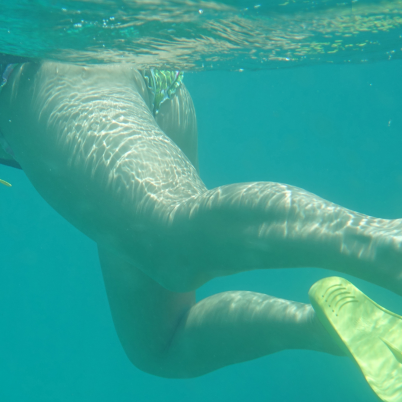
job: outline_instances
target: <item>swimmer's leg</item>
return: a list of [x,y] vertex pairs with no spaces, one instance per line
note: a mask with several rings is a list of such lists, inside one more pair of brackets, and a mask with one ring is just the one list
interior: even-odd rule
[[296,267],[317,267],[337,270],[369,281],[398,293],[402,294],[402,221],[373,218],[347,209],[332,203],[297,187],[283,184],[266,182],[256,182],[224,186],[214,189],[180,203],[170,215],[172,237],[168,239],[176,244],[175,250],[171,245],[170,252],[180,253],[176,266],[180,267],[180,261],[191,261],[191,270],[183,266],[183,279],[186,272],[194,272],[194,282],[196,286],[214,277],[227,275],[242,271],[257,269]]
[[251,292],[227,292],[214,295],[196,303],[195,292],[179,293],[168,291],[139,270],[104,249],[99,248],[99,256],[114,323],[120,340],[127,355],[133,364],[142,370],[158,376],[174,378],[187,378],[202,375],[225,366],[242,362],[287,349],[310,349],[338,355],[344,354],[317,319],[311,306]]
[[[4,136],[31,182],[50,205],[82,232],[136,266],[167,289],[184,292],[194,290],[212,278],[247,270],[311,266],[340,270],[401,293],[402,241],[400,220],[375,219],[343,208],[296,187],[268,182],[237,184],[207,190],[194,167],[179,147],[161,129],[177,134],[176,126],[167,117],[157,123],[150,111],[146,86],[141,74],[126,65],[76,66],[46,62],[39,65],[28,63],[18,68],[0,95],[0,123]],[[184,139],[187,134],[195,141],[194,116],[192,112],[176,125],[184,130],[177,138],[196,165],[196,146],[186,147]],[[182,117],[181,108],[177,108],[177,115]]]

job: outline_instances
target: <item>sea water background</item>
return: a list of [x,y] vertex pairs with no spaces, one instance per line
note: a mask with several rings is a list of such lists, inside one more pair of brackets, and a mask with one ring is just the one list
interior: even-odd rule
[[[371,402],[376,400],[356,367],[349,360],[307,351],[286,351],[254,361],[226,368],[197,379],[185,380],[167,380],[144,374],[131,365],[125,356],[115,333],[103,285],[95,244],[66,222],[41,199],[22,172],[0,165],[0,177],[13,183],[13,188],[0,187],[0,400],[7,402],[133,401],[140,402],[165,401],[296,401]],[[296,185],[351,209],[384,218],[402,217],[402,99],[401,60],[361,65],[315,66],[275,71],[186,73],[185,82],[193,97],[198,115],[201,176],[209,187],[236,182],[262,180],[277,181]],[[217,292],[236,289],[258,291],[279,297],[308,302],[307,291],[316,280],[334,273],[316,269],[291,269],[254,272],[214,280],[199,290],[199,299]],[[373,285],[354,279],[355,284],[384,306],[402,315],[402,299]]]

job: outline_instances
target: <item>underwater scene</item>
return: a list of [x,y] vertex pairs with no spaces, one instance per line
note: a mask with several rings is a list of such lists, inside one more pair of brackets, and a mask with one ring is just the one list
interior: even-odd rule
[[[173,71],[176,84],[179,75],[192,97],[197,118],[199,175],[208,190],[237,183],[272,182],[295,186],[351,211],[385,220],[402,219],[402,1],[352,0],[264,0],[258,3],[247,0],[198,1],[194,0],[99,1],[4,0],[0,12],[0,65],[45,61],[73,64],[83,69],[123,62],[140,71]],[[379,330],[393,332],[393,341],[381,335],[381,344],[394,359],[393,363],[382,362],[383,354],[365,359],[369,352],[361,350],[361,345],[373,350],[378,347],[364,338],[352,338],[350,328],[372,332],[363,325],[364,314],[377,317],[382,310],[372,303],[352,317],[346,329],[332,325],[340,338],[328,331],[339,347],[339,353],[325,353],[309,348],[287,348],[239,359],[223,367],[201,368],[200,375],[159,375],[136,367],[127,356],[115,328],[94,238],[57,210],[35,173],[27,177],[32,162],[23,158],[31,149],[27,146],[15,154],[23,169],[0,164],[0,274],[0,373],[2,381],[0,400],[5,402],[130,401],[140,402],[269,401],[347,402],[402,401],[402,330],[395,335],[402,309],[402,292],[374,276],[357,274],[351,262],[350,269],[335,265],[344,263],[323,244],[321,260],[328,269],[304,263],[270,268],[216,274],[197,287],[196,301],[224,292],[253,292],[310,305],[309,290],[320,279],[335,276],[345,278],[377,304],[392,312]],[[215,236],[216,228],[207,234],[212,240],[198,243],[196,258],[213,263],[220,258],[209,245],[230,235]],[[6,77],[0,97],[1,106],[16,87],[13,80],[18,71]],[[349,256],[361,238],[350,235],[340,253]],[[12,147],[14,143],[3,123],[10,119],[0,107],[0,129]],[[241,326],[225,335],[221,349],[241,332]],[[31,121],[32,111],[22,108],[15,119]],[[258,343],[259,336],[243,336],[239,345]],[[315,227],[332,226],[319,211]],[[258,260],[262,247],[259,243],[247,257]],[[224,257],[233,264],[238,256],[225,248]],[[231,218],[234,232],[248,233]],[[289,327],[288,338],[299,337],[293,327]],[[174,90],[162,101],[175,102]],[[296,246],[293,253],[308,254],[303,247]],[[398,229],[391,226],[395,239],[401,239]],[[396,265],[385,255],[385,267]],[[316,307],[328,317],[332,314],[324,307]],[[371,227],[382,227],[383,220],[376,220]],[[103,214],[108,222],[114,211]],[[368,304],[357,292],[354,298]],[[362,250],[356,260],[366,258]],[[287,209],[286,222],[293,218]],[[69,102],[60,114],[68,112]],[[30,136],[28,125],[23,135]]]

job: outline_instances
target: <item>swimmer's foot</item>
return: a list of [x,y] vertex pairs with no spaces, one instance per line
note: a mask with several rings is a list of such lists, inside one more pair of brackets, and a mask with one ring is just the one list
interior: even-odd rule
[[366,296],[345,279],[337,277],[331,277],[320,280],[312,286],[309,292],[309,297],[318,317],[324,326],[346,353],[355,360],[370,386],[379,398],[386,402],[395,402],[402,401],[402,318],[378,305]]

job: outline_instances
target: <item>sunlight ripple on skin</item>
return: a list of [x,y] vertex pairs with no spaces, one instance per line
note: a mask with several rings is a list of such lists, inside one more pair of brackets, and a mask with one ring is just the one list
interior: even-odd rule
[[238,183],[207,190],[198,173],[196,117],[191,98],[183,83],[172,99],[162,104],[157,115],[153,116],[151,93],[142,75],[130,65],[79,66],[44,62],[24,64],[16,68],[0,95],[0,126],[15,158],[43,198],[67,220],[97,243],[107,293],[118,336],[128,357],[141,370],[164,377],[185,378],[201,375],[225,366],[286,349],[298,348],[316,350],[339,355],[343,354],[317,319],[312,306],[251,292],[227,292],[215,295],[196,303],[195,290],[213,278],[256,269],[299,267],[316,267],[336,270],[362,278],[401,294],[402,240],[402,221],[375,218],[345,209],[297,187],[273,182]]

